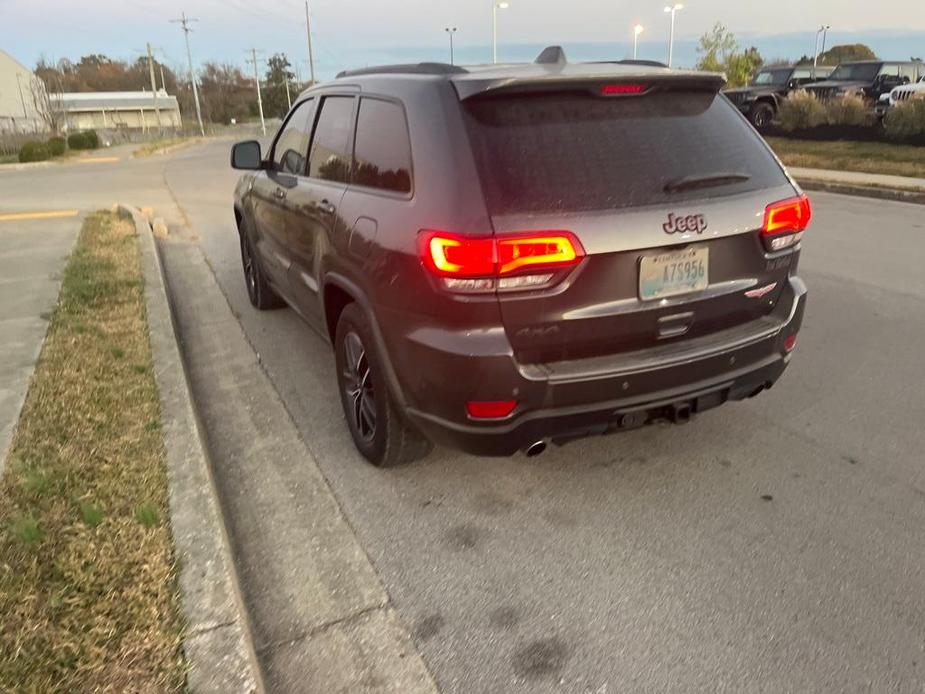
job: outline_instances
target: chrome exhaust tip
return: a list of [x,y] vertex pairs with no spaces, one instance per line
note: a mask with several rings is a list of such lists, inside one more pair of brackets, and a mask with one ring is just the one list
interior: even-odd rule
[[530,445],[524,449],[524,452],[527,457],[534,457],[539,455],[546,451],[548,444],[547,440],[540,440]]

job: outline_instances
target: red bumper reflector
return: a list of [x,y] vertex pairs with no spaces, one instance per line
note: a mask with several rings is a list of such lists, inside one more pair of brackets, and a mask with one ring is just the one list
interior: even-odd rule
[[784,346],[785,351],[789,353],[795,348],[797,341],[797,333],[789,336],[785,339]]
[[470,401],[466,403],[466,409],[469,416],[474,419],[495,419],[504,418],[510,415],[517,406],[517,400],[510,400],[508,401]]

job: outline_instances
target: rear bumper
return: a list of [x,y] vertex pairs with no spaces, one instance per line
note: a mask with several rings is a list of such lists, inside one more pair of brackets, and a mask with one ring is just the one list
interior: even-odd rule
[[[469,361],[471,373],[489,371],[496,392],[516,393],[519,404],[512,417],[502,421],[475,421],[450,418],[424,407],[408,406],[407,415],[424,434],[437,443],[478,455],[510,455],[540,440],[558,441],[638,427],[662,419],[680,419],[730,401],[742,400],[774,385],[790,361],[783,342],[801,328],[807,290],[799,278],[792,278],[772,315],[752,323],[696,340],[668,344],[630,354],[549,364],[518,365],[510,355],[488,354],[477,369]],[[431,353],[431,359],[419,359],[418,364],[438,364],[443,374],[458,372],[459,365]],[[427,401],[444,400],[443,394],[430,390]],[[448,391],[459,391],[459,384],[447,384]],[[422,401],[411,393],[410,403]],[[442,355],[451,361],[459,355]],[[467,359],[481,359],[470,352]]]

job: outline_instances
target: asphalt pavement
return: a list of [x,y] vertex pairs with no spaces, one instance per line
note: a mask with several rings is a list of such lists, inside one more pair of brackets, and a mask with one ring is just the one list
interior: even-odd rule
[[[446,692],[789,691],[923,691],[925,684],[925,560],[921,539],[925,521],[925,390],[921,386],[921,346],[925,340],[925,215],[921,206],[814,193],[816,217],[805,238],[801,272],[811,291],[794,363],[774,389],[753,400],[705,413],[686,426],[657,426],[620,435],[578,441],[535,458],[479,459],[439,449],[422,463],[386,472],[367,466],[354,451],[341,416],[329,347],[290,310],[259,314],[247,304],[231,212],[232,171],[227,168],[227,141],[177,151],[170,158],[96,165],[93,181],[58,169],[0,174],[0,197],[15,191],[20,204],[57,200],[82,209],[119,200],[161,208],[169,218],[189,224],[232,310],[329,485],[436,681]],[[282,461],[293,468],[274,471],[279,478],[298,474],[298,461]],[[293,514],[293,534],[311,531]]]

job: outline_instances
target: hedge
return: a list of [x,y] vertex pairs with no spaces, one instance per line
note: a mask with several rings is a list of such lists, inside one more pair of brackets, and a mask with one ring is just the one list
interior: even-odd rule
[[89,131],[73,133],[69,136],[67,142],[69,148],[75,150],[86,150],[99,148],[100,144],[99,137],[95,131],[91,130]]
[[40,142],[25,142],[21,148],[18,157],[20,163],[36,162],[50,159],[52,156],[51,152],[47,144]]
[[62,137],[53,137],[48,140],[47,146],[52,157],[62,156],[66,150],[66,140]]

